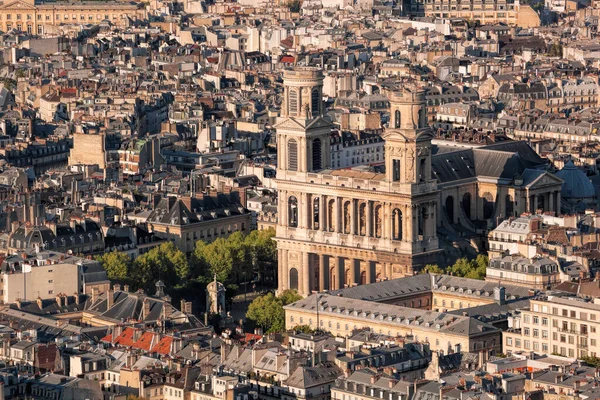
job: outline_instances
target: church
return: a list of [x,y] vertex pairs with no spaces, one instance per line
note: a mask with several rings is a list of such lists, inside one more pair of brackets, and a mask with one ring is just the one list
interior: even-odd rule
[[[334,169],[331,164],[330,149],[332,124],[324,115],[322,96],[324,78],[321,69],[298,67],[283,73],[284,90],[281,114],[275,126],[277,134],[277,157],[278,219],[276,233],[278,252],[278,290],[295,289],[304,297],[315,291],[333,290],[413,275],[429,263],[444,262],[436,228],[441,225],[466,224],[465,219],[481,217],[491,221],[523,210],[534,209],[538,198],[548,198],[545,204],[549,207],[551,199],[560,202],[555,193],[560,190],[562,181],[520,158],[519,153],[509,149],[446,149],[432,145],[433,132],[427,125],[425,89],[408,87],[389,92],[390,122],[383,135],[385,142],[385,172],[381,173],[364,168]],[[543,189],[536,185],[534,198],[527,187],[541,180],[545,182]],[[516,195],[526,200],[513,204]],[[486,165],[490,163],[507,161],[503,165]],[[477,175],[477,169],[486,172],[481,177]]]

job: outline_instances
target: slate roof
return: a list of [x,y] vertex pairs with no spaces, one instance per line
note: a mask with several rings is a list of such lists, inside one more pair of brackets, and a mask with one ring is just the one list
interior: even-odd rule
[[304,389],[334,382],[336,378],[343,374],[343,371],[332,362],[325,362],[316,366],[312,367],[299,366],[289,377],[288,379],[284,381],[284,384],[291,387]]

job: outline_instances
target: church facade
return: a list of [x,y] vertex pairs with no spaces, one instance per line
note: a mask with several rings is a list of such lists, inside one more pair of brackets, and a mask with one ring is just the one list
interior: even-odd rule
[[425,93],[422,89],[404,89],[390,94],[391,128],[384,133],[385,145],[385,174],[352,170],[334,170],[330,165],[331,123],[323,117],[322,93],[324,76],[319,69],[298,68],[284,72],[284,98],[281,116],[276,124],[278,153],[277,185],[279,194],[277,235],[279,268],[279,290],[294,289],[305,296],[315,291],[331,290],[411,275],[430,262],[436,262],[440,252],[436,230],[439,192],[436,179],[432,178],[431,132],[427,125]]

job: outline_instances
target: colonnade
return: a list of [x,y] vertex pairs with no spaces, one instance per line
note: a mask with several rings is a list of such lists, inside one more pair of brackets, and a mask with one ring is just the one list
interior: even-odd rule
[[379,280],[390,279],[393,273],[392,262],[377,263],[372,261],[335,255],[306,252],[301,253],[299,263],[289,263],[289,249],[278,249],[278,255],[281,265],[278,284],[280,290],[294,289],[303,295],[326,290],[336,290],[341,288],[371,283]]
[[413,204],[400,204],[327,195],[318,195],[307,193],[281,193],[286,196],[280,199],[281,204],[280,208],[281,222],[287,222],[287,227],[360,236],[413,242],[435,236],[436,218],[436,201],[429,201]]

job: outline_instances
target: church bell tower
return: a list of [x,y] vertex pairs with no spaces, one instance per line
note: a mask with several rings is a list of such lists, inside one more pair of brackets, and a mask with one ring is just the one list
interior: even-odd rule
[[323,74],[320,69],[305,67],[284,71],[283,76],[284,85],[283,102],[280,116],[276,125],[278,154],[278,176],[284,177],[288,174],[302,173],[319,171],[330,167],[330,138],[332,126],[330,122],[323,118]]

